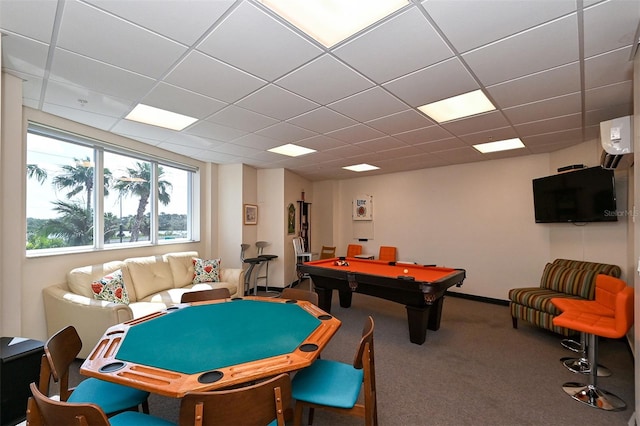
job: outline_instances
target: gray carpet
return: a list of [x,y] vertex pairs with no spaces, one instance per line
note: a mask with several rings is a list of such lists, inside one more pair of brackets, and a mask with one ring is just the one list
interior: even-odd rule
[[[335,299],[331,313],[342,321],[342,327],[322,354],[323,358],[351,362],[366,317],[371,314],[375,321],[375,354],[379,423],[384,425],[627,425],[634,410],[633,358],[625,340],[600,339],[600,363],[612,370],[612,377],[599,378],[599,385],[623,399],[629,405],[625,411],[608,412],[591,408],[572,399],[562,391],[562,383],[569,381],[585,381],[587,377],[565,370],[559,359],[574,354],[560,346],[561,337],[522,322],[517,330],[512,328],[508,307],[449,296],[445,300],[440,331],[428,331],[426,344],[416,345],[409,342],[404,306],[372,297],[355,294],[351,309],[340,308]],[[153,395],[150,400],[150,411],[154,414],[177,422],[179,401]],[[360,419],[337,415],[316,409],[314,425],[364,425]]]

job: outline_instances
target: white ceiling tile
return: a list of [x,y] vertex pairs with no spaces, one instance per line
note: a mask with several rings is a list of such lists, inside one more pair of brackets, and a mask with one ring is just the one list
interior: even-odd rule
[[70,106],[83,111],[96,114],[102,114],[110,117],[114,119],[119,118],[127,114],[133,106],[133,101],[105,95],[99,92],[91,91],[84,87],[62,83],[55,81],[48,81],[44,102],[51,104]]
[[335,55],[357,69],[377,83],[383,83],[453,56],[451,51],[418,9],[412,8],[368,31],[334,50]]
[[[467,62],[481,82],[486,85],[491,85],[570,63],[579,60],[577,21],[577,15],[573,14],[569,16],[501,40],[494,43],[472,51],[463,55],[463,59]],[[553,45],[553,49],[548,48]]]
[[396,134],[393,136],[410,144],[416,144],[451,138],[452,134],[439,126],[431,126],[424,128],[401,133]]
[[281,122],[279,123],[256,132],[256,134],[284,142],[290,143],[294,143],[302,139],[306,139],[317,134],[311,131],[286,122]]
[[253,133],[242,136],[232,142],[236,145],[245,146],[261,150],[267,150],[275,147],[281,145],[280,141],[272,139],[268,137],[260,135]]
[[184,131],[185,133],[215,140],[220,141],[228,142],[238,138],[246,134],[247,132],[210,122],[206,120],[201,120],[192,125],[185,130]]
[[65,3],[61,28],[57,38],[58,47],[110,64],[151,77],[158,78],[187,51],[186,47],[163,37],[85,4],[74,1]]
[[2,37],[2,65],[3,69],[12,70],[23,73],[34,75],[40,77],[44,77],[45,70],[49,48],[46,44],[39,42],[17,35]]
[[218,146],[223,144],[225,142],[209,139],[204,137],[182,133],[177,133],[165,139],[165,143],[187,147],[195,149],[212,149]]
[[371,120],[405,110],[407,106],[378,86],[373,88],[336,102],[329,105],[329,108],[341,113],[358,121],[367,121]]
[[227,104],[212,98],[165,83],[161,83],[154,87],[141,101],[141,103],[196,118],[202,119],[224,108]]
[[299,144],[305,147],[319,151],[331,149],[343,146],[347,143],[334,138],[323,135],[317,135],[310,138],[300,141]]
[[490,86],[487,89],[492,98],[496,101],[496,106],[500,108],[506,108],[551,98],[580,91],[581,87],[580,82],[580,67],[577,62],[567,65],[551,69],[547,71],[537,73],[503,83]]
[[333,138],[351,143],[355,143],[378,138],[385,136],[384,133],[378,131],[368,126],[361,124],[356,125],[327,133],[327,136]]
[[[604,1],[584,10],[584,56],[588,57],[625,46],[630,46],[639,40],[634,40],[640,17],[640,6],[638,0],[611,0]],[[631,53],[630,47],[628,52]]]
[[633,103],[632,88],[632,81],[625,82],[597,88],[585,91],[585,105],[588,111],[589,110],[601,109],[607,106]]
[[463,141],[457,138],[446,138],[448,139],[437,140],[416,145],[415,146],[419,148],[423,151],[430,153],[448,150],[456,148],[462,148],[468,146]]
[[435,124],[424,115],[412,109],[410,109],[391,115],[366,122],[366,124],[380,131],[390,135],[420,129]]
[[466,0],[461,1],[441,0],[430,0],[423,2],[425,9],[436,22],[447,38],[460,53],[464,52],[536,26],[543,22],[549,21],[576,10],[575,0],[558,0],[550,1],[530,0],[508,1],[488,1]]
[[[629,48],[623,48],[600,55],[594,56],[585,60],[585,88],[590,89],[633,79],[633,63],[630,59]],[[618,65],[612,67],[612,63]]]
[[356,121],[336,112],[325,107],[318,108],[288,120],[291,123],[303,128],[320,133],[325,133],[357,124]]
[[321,54],[322,50],[303,38],[250,3],[242,3],[227,16],[215,30],[198,46],[199,50],[266,80],[271,81],[285,74]]
[[456,58],[453,58],[420,70],[382,85],[388,90],[412,106],[416,107],[478,89],[478,84],[464,67],[460,60]]
[[249,132],[253,132],[278,123],[278,120],[234,105],[230,105],[208,118],[207,121],[213,122],[219,124],[238,129]]
[[415,154],[420,152],[419,150],[411,147],[404,142],[400,140],[390,136],[385,136],[383,137],[366,141],[356,144],[366,149],[377,152],[394,150],[395,149],[410,149],[408,152]]
[[556,131],[560,131],[566,129],[579,128],[582,124],[582,114],[574,114],[561,117],[556,117],[551,119],[534,121],[514,126],[519,134],[524,137],[536,135]]
[[505,127],[509,125],[502,113],[497,111],[494,111],[444,123],[441,123],[441,126],[448,131],[455,135],[464,135],[474,133],[480,130],[487,130]]
[[[188,5],[179,1],[158,1],[152,3],[153,13],[150,13],[150,0],[128,0],[124,1],[102,0],[85,0],[85,1],[150,30],[164,35],[169,38],[185,44],[190,45],[197,41],[212,25],[218,19],[234,4],[234,0],[196,1],[189,1]],[[189,23],[183,26],[178,23]]]
[[93,113],[89,111],[55,104],[44,103],[42,109],[44,112],[88,125],[103,130],[111,130],[114,125],[118,122],[118,118],[109,116],[104,114]]
[[149,91],[154,83],[153,79],[134,73],[59,49],[55,49],[50,75],[51,80],[85,87],[92,91],[104,93],[108,95],[131,100],[139,99]]
[[579,91],[571,94],[565,95],[530,103],[504,109],[503,111],[512,124],[518,124],[550,118],[557,116],[562,116],[581,112],[581,95]]
[[10,32],[22,35],[42,42],[49,43],[53,28],[58,2],[49,0],[33,0],[29,1],[19,0],[2,0],[0,3],[0,27],[5,32]]
[[237,105],[256,112],[261,112],[270,117],[285,120],[316,108],[319,105],[281,88],[270,84],[257,91],[238,102]]
[[285,76],[275,83],[280,86],[320,104],[325,105],[374,86],[372,82],[345,65],[330,55],[322,55],[317,59]]
[[515,130],[511,127],[503,127],[501,128],[494,128],[487,130],[463,135],[459,137],[460,140],[470,146],[476,144],[492,142],[497,141],[510,139],[518,137],[518,135]]
[[164,80],[169,83],[220,100],[228,102],[235,102],[264,85],[266,82],[198,52],[191,52]]
[[112,129],[113,132],[129,137],[140,139],[154,140],[160,142],[176,134],[176,131],[168,129],[129,120],[120,120]]

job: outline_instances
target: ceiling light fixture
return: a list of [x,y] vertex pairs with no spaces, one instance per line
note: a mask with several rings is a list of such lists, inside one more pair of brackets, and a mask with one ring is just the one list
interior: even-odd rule
[[481,90],[477,90],[449,98],[418,107],[418,109],[439,123],[470,116],[497,109]]
[[182,130],[197,121],[199,119],[165,110],[142,104],[138,104],[125,118],[125,119],[178,131]]
[[356,172],[361,172],[375,170],[379,169],[379,167],[364,163],[362,164],[355,165],[343,167],[343,169],[344,169]]
[[326,47],[330,47],[407,5],[408,0],[351,0],[347,1],[329,0],[258,0],[263,4]]
[[514,149],[524,148],[525,146],[519,138],[515,138],[511,139],[491,142],[480,144],[473,145],[473,147],[479,151],[483,154]]
[[280,146],[268,149],[269,153],[270,152],[288,156],[295,157],[311,153],[316,152],[316,150],[292,144],[287,144]]

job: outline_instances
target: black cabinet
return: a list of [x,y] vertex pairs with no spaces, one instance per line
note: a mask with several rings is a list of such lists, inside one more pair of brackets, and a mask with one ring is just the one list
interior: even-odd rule
[[11,337],[0,337],[0,421],[1,425],[14,425],[23,421],[26,417],[27,400],[31,394],[29,386],[32,381],[38,383],[41,359],[44,352],[42,341]]

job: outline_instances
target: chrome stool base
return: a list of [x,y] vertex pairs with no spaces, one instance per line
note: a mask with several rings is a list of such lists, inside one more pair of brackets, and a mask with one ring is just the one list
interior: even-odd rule
[[[587,374],[587,375],[591,373],[591,363],[585,358],[577,358],[565,357],[560,359],[560,360],[567,369],[574,373],[581,374]],[[598,364],[596,373],[598,377],[607,377],[612,375],[611,371],[606,367]]]
[[624,410],[626,407],[626,403],[617,396],[597,387],[593,385],[574,382],[568,382],[563,385],[563,390],[574,399],[594,408],[610,411],[615,411]]
[[568,349],[574,352],[583,352],[584,348],[583,347],[583,343],[572,339],[564,339],[561,341],[561,345],[567,349]]

